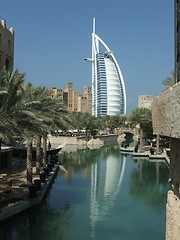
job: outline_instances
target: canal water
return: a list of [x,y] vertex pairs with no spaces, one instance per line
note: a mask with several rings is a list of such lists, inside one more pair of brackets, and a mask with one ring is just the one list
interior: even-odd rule
[[60,152],[60,158],[61,162],[67,171],[60,169],[54,183],[42,205],[0,226],[0,239],[5,240],[107,240],[165,240],[165,212],[167,192],[169,188],[168,179],[168,168],[165,162],[150,161],[146,159],[133,159],[131,155],[124,155],[120,153],[119,145],[93,149],[78,150],[73,152]]

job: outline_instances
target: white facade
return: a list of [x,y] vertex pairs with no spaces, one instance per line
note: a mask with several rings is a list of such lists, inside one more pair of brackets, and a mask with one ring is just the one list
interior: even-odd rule
[[[96,116],[115,115],[126,114],[126,93],[124,81],[120,68],[115,58],[113,52],[109,48],[95,32],[95,19],[93,19],[92,47],[92,59],[90,59],[92,63],[92,115]],[[107,50],[103,53],[100,52],[100,47],[101,45]]]
[[91,190],[90,213],[91,223],[92,227],[95,227],[97,223],[102,217],[104,215],[109,211],[110,206],[112,206],[121,188],[122,183],[125,171],[126,163],[125,155],[120,159],[115,158],[117,157],[109,156],[106,161],[98,162],[92,165],[91,170]]

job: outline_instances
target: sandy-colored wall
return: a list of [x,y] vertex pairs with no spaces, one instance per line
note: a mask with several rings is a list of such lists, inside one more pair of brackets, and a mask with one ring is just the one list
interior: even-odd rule
[[1,20],[0,23],[0,68],[1,68],[5,65],[7,60],[8,60],[9,64],[9,69],[12,69],[14,64],[14,30],[12,28],[8,29],[6,28],[6,24],[5,20]]
[[153,130],[156,135],[157,134],[165,136],[169,136],[175,138],[180,138],[180,126],[179,122],[180,116],[180,82],[179,82],[172,87],[166,91],[165,91],[158,97],[156,97],[152,104],[152,110]]
[[179,200],[180,192],[180,187],[179,189],[180,183],[180,82],[179,82],[156,98],[155,99],[152,104],[152,110],[153,130],[154,134],[157,134],[170,137],[170,170],[169,179],[172,185],[173,191],[169,191],[167,196],[166,225],[166,240],[180,240],[180,198]]
[[174,191],[169,191],[168,194],[166,210],[166,240],[179,240],[180,238],[180,199],[172,192]]

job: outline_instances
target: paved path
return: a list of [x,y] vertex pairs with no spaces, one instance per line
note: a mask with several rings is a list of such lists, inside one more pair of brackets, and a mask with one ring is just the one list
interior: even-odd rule
[[[15,167],[7,169],[3,171],[0,171],[0,222],[6,220],[11,217],[20,213],[40,203],[41,203],[53,181],[53,180],[56,175],[59,168],[59,164],[58,164],[53,167],[52,173],[51,171],[50,176],[46,176],[46,181],[45,183],[41,183],[41,189],[37,192],[37,196],[32,198],[29,197],[29,188],[26,183],[26,172],[25,168],[21,167]],[[33,178],[33,182],[35,179],[39,179],[39,175],[36,175],[34,171]],[[23,187],[22,184],[26,184]],[[10,186],[11,184],[12,183],[12,186]],[[12,182],[10,182],[11,179]],[[35,167],[34,170],[35,172]],[[7,190],[12,190],[10,191]]]

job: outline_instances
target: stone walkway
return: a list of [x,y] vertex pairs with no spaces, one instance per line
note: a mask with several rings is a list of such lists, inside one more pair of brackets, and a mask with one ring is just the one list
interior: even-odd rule
[[[44,183],[40,183],[41,185],[39,189],[34,186],[31,187],[31,195],[33,191],[33,195],[30,196],[30,189],[27,185],[26,176],[26,171],[25,167],[14,167],[0,171],[0,222],[4,221],[24,211],[41,203],[53,181],[53,180],[57,173],[59,168],[59,164],[58,163],[53,166],[51,171],[46,177]],[[40,182],[40,176],[35,174],[35,167],[33,167],[33,183],[36,178]]]
[[[1,170],[0,171],[0,208],[7,206],[12,203],[23,200],[28,198],[29,194],[29,189],[26,184],[27,184],[26,177],[26,170],[25,166],[13,166],[15,167],[8,168]],[[33,180],[39,178],[39,176],[35,174],[33,174]],[[33,172],[35,173],[35,168],[33,168]]]

